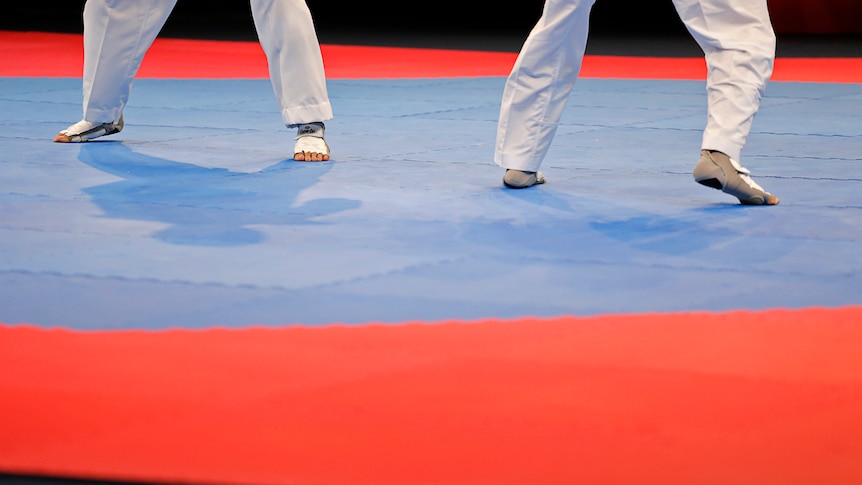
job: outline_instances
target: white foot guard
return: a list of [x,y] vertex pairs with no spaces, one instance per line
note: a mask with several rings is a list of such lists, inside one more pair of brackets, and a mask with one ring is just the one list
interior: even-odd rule
[[720,190],[738,198],[742,205],[775,205],[779,203],[779,199],[766,191],[751,179],[749,170],[743,167],[736,161],[721,152],[709,150],[701,150],[701,156],[693,171],[695,181],[705,186]]
[[294,150],[294,161],[328,161],[330,154],[329,148],[324,138],[325,127],[323,122],[316,122],[314,123],[304,124],[298,125],[298,133],[296,137],[296,142]]
[[507,169],[504,175],[503,182],[506,187],[517,189],[524,188],[539,184],[544,184],[546,180],[541,172],[535,172],[523,171],[512,169]]
[[98,124],[83,120],[70,126],[64,130],[60,131],[53,141],[60,143],[78,143],[87,141],[104,136],[119,133],[124,128],[124,121],[122,115],[117,123],[110,122]]

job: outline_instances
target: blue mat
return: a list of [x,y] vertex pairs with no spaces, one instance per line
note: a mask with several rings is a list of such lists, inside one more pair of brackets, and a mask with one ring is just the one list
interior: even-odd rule
[[502,171],[491,162],[503,78],[415,80],[329,81],[336,118],[326,125],[334,161],[323,163],[292,162],[292,134],[283,127],[267,80],[137,80],[127,112],[124,133],[79,146],[50,143],[55,132],[80,118],[80,79],[4,79],[0,79],[0,142],[0,322],[89,329],[158,328],[463,320],[482,318],[838,306],[862,303],[862,177],[859,164],[862,151],[862,84],[771,83],[742,160],[763,186],[783,199],[776,207],[743,207],[728,195],[694,184],[689,173],[697,157],[705,111],[704,83],[682,81],[580,80],[543,169],[549,184],[520,192],[501,188]]

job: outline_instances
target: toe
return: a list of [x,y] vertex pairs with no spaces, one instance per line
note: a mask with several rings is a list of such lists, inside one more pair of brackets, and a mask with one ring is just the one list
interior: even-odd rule
[[68,135],[61,133],[59,133],[53,140],[54,142],[63,143],[70,143],[71,141],[70,137]]
[[756,197],[748,199],[744,199],[740,198],[740,203],[744,205],[776,205],[780,202],[779,198],[771,194],[767,194],[762,197]]
[[329,155],[325,153],[313,152],[298,152],[294,154],[294,161],[306,161],[310,162],[321,161],[329,161]]

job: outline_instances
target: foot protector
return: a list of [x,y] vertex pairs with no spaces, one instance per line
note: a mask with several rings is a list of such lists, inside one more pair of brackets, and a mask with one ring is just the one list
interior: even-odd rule
[[323,122],[316,122],[314,123],[304,124],[298,125],[298,133],[296,137],[296,142],[294,150],[294,160],[299,161],[328,161],[330,154],[329,148],[324,138],[325,127]]
[[503,178],[503,184],[507,187],[516,189],[525,188],[539,184],[544,184],[546,180],[541,172],[532,172],[513,169],[507,169]]
[[742,166],[735,160],[721,152],[709,150],[701,150],[701,156],[693,171],[695,181],[705,186],[720,190],[738,198],[741,204],[748,205],[775,205],[779,203],[779,199],[766,191],[751,179],[749,170]]
[[100,123],[95,123],[84,120],[78,122],[59,132],[53,141],[61,143],[80,143],[104,136],[119,133],[124,128],[124,121],[122,115],[118,122]]

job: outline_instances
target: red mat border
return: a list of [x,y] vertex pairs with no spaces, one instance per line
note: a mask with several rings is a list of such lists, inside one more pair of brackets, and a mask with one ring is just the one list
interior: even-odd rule
[[296,483],[496,483],[782,483],[862,483],[862,322],[862,307],[607,316],[383,325],[147,331],[132,330],[88,332],[0,324],[0,468],[3,472],[159,482],[273,484]]
[[[328,79],[433,78],[507,76],[517,54],[509,53],[407,48],[323,45],[322,49]],[[157,39],[146,57],[139,73],[139,78],[211,79],[230,78],[262,79],[268,77],[265,58],[258,43],[168,39]],[[0,77],[80,77],[82,70],[82,37],[75,34],[0,31]],[[582,70],[582,78],[701,80],[705,78],[705,65],[703,59],[611,56],[586,56]],[[780,58],[776,60],[773,81],[862,83],[862,58]]]

